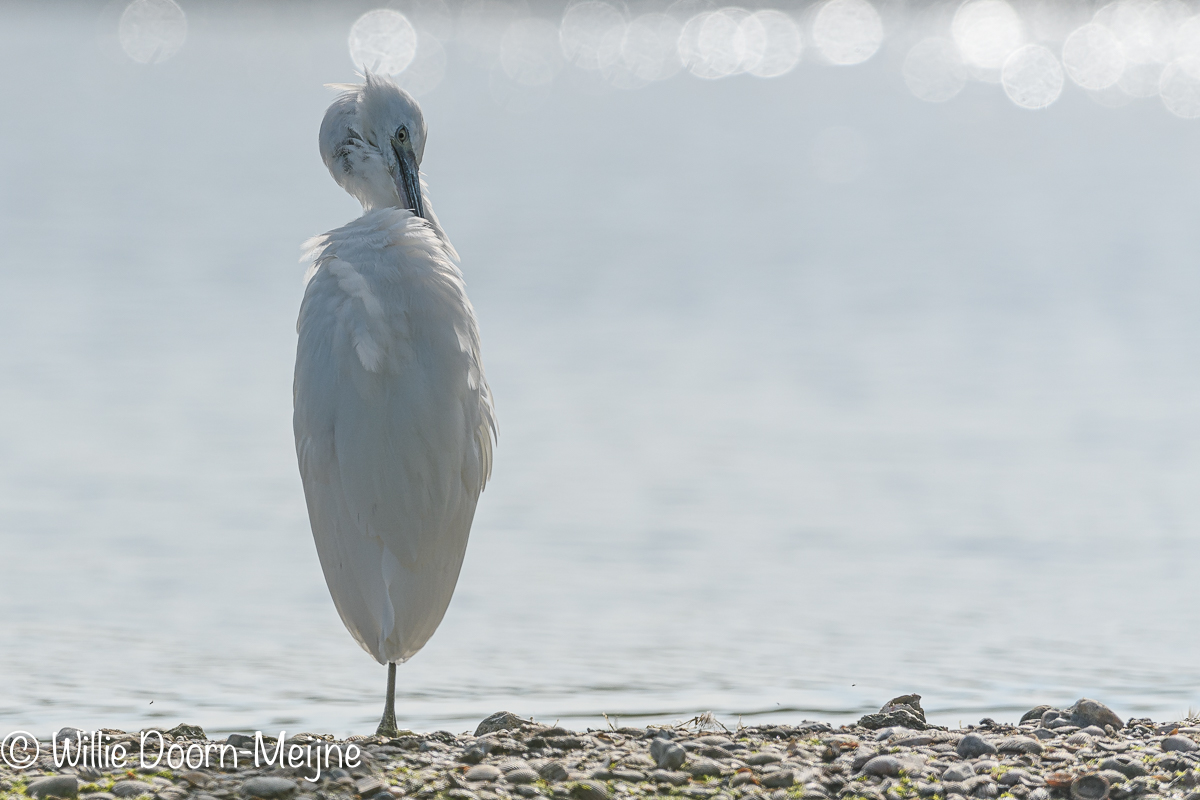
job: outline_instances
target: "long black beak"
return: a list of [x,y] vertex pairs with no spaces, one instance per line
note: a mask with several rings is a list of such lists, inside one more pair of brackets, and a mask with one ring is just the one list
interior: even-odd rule
[[411,205],[411,209],[416,216],[425,218],[421,191],[418,166],[410,143],[393,138],[392,145],[398,161],[397,187],[398,191]]

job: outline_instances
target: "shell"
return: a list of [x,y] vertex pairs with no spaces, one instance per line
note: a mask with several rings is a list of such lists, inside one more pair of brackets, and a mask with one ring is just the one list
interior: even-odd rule
[[1071,785],[1071,795],[1074,800],[1106,800],[1110,787],[1108,780],[1100,775],[1092,773],[1077,778]]
[[1056,789],[1066,788],[1072,784],[1074,780],[1074,776],[1070,773],[1061,771],[1048,774],[1045,778],[1047,786]]

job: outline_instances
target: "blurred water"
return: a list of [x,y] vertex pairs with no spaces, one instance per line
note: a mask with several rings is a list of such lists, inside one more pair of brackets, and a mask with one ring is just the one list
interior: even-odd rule
[[[399,675],[402,725],[462,730],[499,708],[569,724],[680,719],[710,709],[721,718],[846,721],[902,692],[919,691],[936,722],[955,724],[1094,695],[1124,714],[1173,719],[1200,702],[1200,589],[1195,566],[1200,527],[1200,238],[1196,224],[1200,127],[1145,103],[1105,109],[1074,89],[1041,113],[1018,109],[997,86],[971,82],[947,105],[921,104],[906,87],[901,47],[849,68],[808,63],[781,78],[704,81],[686,75],[623,93],[565,71],[551,85],[512,94],[469,51],[450,41],[445,80],[422,98],[431,133],[424,166],[438,212],[463,257],[502,426],[494,479],[483,497],[458,592],[439,634]],[[32,730],[190,721],[216,731],[251,728],[369,733],[378,717],[385,674],[345,633],[327,596],[307,526],[290,434],[290,377],[300,285],[299,242],[358,213],[324,171],[314,144],[330,81],[352,80],[346,34],[365,6],[188,4],[187,44],[163,64],[136,65],[116,45],[120,4],[1,8],[0,221],[0,543],[0,720]]]

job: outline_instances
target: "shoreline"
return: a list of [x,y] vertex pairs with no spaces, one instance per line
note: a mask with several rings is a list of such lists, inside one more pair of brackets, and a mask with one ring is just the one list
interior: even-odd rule
[[[343,739],[314,734],[296,734],[281,742],[272,736],[232,734],[222,740],[209,741],[199,727],[182,725],[169,730],[83,732],[68,728],[42,743],[6,741],[0,771],[0,797],[9,800],[31,797],[94,800],[229,800],[240,797],[267,800],[504,800],[632,800],[655,795],[711,800],[970,800],[1200,800],[1200,719],[1158,722],[1147,719],[1121,720],[1103,704],[1084,698],[1068,709],[1034,707],[1016,725],[984,720],[978,725],[952,730],[927,723],[917,695],[907,695],[847,726],[808,722],[725,728],[708,714],[672,727],[622,727],[576,732],[498,712],[482,722],[474,734],[400,732],[397,736],[354,736]],[[64,758],[64,739],[75,747]]]

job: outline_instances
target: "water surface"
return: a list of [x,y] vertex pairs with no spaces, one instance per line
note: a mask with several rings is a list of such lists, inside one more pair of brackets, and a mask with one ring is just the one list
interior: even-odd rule
[[[437,636],[399,674],[398,716],[405,727],[462,731],[500,708],[574,726],[683,719],[710,709],[722,720],[848,721],[901,693],[919,692],[936,723],[1015,718],[1030,706],[1096,696],[1124,715],[1176,718],[1200,702],[1200,595],[1195,556],[1200,530],[1200,239],[1196,232],[1200,128],[1146,101],[1110,110],[1072,89],[1042,113],[1016,108],[997,87],[974,82],[947,105],[920,104],[907,91],[889,49],[851,69],[807,63],[781,79],[671,80],[623,93],[565,76],[528,103],[500,106],[486,66],[452,50],[446,80],[422,99],[431,132],[424,167],[439,214],[462,256],[501,422],[494,477],[482,498],[457,595]],[[6,555],[0,590],[0,720],[46,735],[52,728],[197,723],[209,730],[372,731],[386,675],[345,633],[329,600],[311,540],[290,436],[291,375],[300,287],[299,242],[358,213],[320,164],[315,137],[333,82],[353,79],[345,35],[362,7],[189,5],[188,41],[171,60],[147,68],[110,48],[112,8],[15,6],[0,11],[0,60],[7,75],[0,118],[0,542]],[[819,147],[834,132],[861,144],[857,179],[829,184]]]

